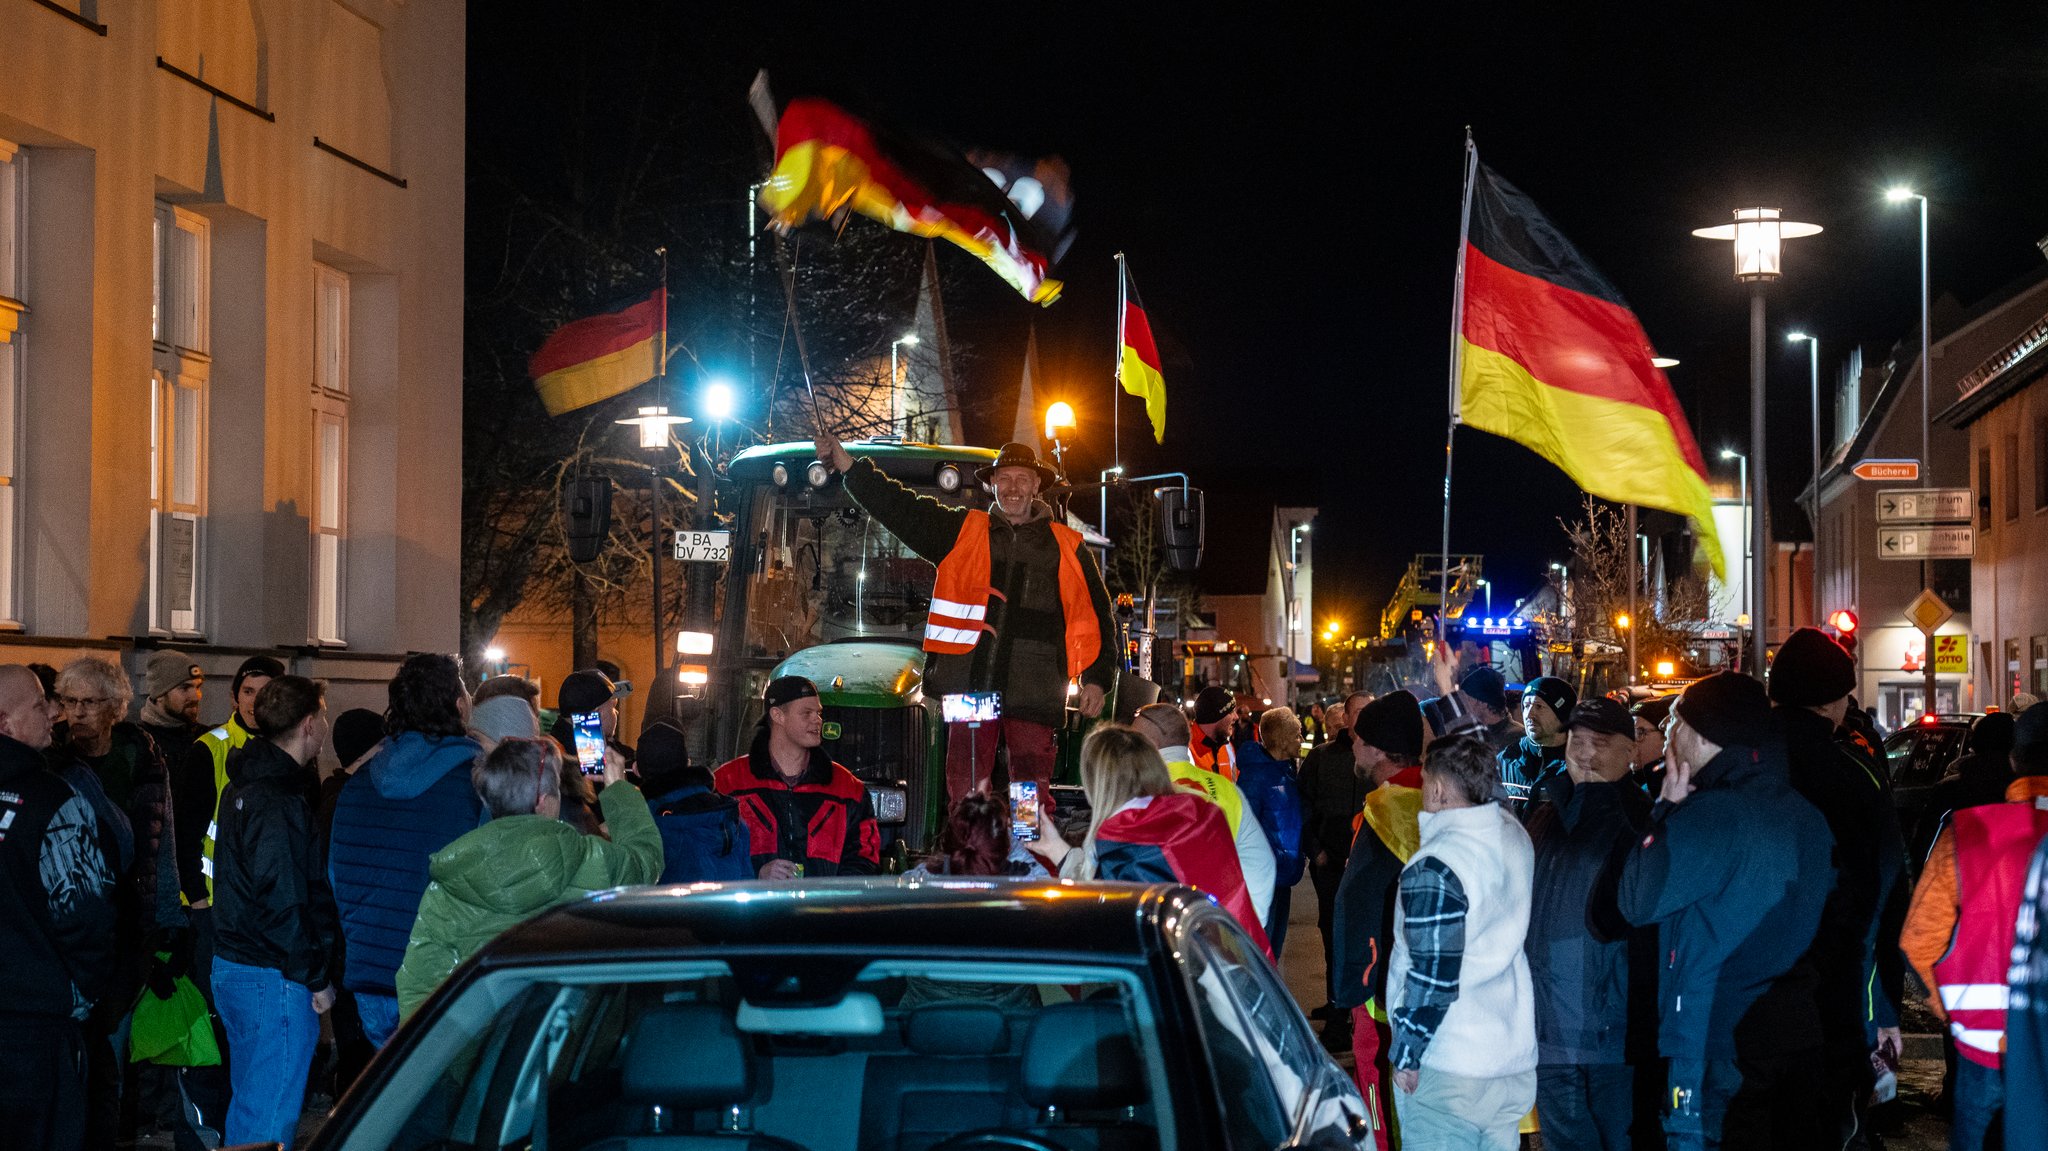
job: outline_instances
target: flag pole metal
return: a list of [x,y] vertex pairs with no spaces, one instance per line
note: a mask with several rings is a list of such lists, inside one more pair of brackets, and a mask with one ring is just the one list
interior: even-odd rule
[[1449,561],[1451,508],[1455,431],[1460,421],[1460,380],[1462,365],[1462,317],[1464,301],[1465,254],[1468,243],[1471,210],[1477,167],[1476,147],[1469,126],[1466,130],[1463,190],[1460,218],[1460,234],[1454,281],[1454,298],[1450,338],[1449,399],[1445,456],[1444,501],[1441,538],[1439,604],[1437,627],[1437,639],[1442,642],[1450,608],[1448,593],[1450,581]]
[[[650,547],[652,586],[652,675],[656,681],[649,696],[649,707],[655,698],[666,695],[671,714],[674,706],[672,681],[663,674],[664,643],[662,581],[663,519],[661,462],[667,447],[665,442],[662,451],[656,453],[650,470],[651,504],[650,510],[652,525]],[[668,363],[668,308],[669,262],[668,251],[665,245],[655,250],[661,261],[662,305],[660,351],[656,381],[656,404],[664,406]]]
[[1111,403],[1113,422],[1113,466],[1121,469],[1120,442],[1120,393],[1123,388],[1122,361],[1126,338],[1125,326],[1128,300],[1127,267],[1124,254],[1120,251],[1115,254],[1118,270],[1118,305],[1116,321],[1117,346],[1115,351]]

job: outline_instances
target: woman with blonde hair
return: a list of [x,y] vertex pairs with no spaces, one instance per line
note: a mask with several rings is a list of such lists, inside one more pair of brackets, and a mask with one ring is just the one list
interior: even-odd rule
[[1039,849],[1065,877],[1139,883],[1179,883],[1197,887],[1212,895],[1270,956],[1270,948],[1239,865],[1235,843],[1222,809],[1206,798],[1177,787],[1156,747],[1135,729],[1122,725],[1105,725],[1088,736],[1081,751],[1081,781],[1093,811],[1088,835],[1078,848],[1067,844],[1047,816],[1042,816]]

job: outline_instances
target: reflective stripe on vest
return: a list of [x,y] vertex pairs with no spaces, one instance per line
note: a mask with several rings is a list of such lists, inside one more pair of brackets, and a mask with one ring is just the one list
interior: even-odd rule
[[[953,547],[938,564],[922,649],[941,654],[969,654],[983,634],[994,630],[986,623],[989,598],[1003,598],[991,585],[990,518],[986,512],[969,510]],[[1066,678],[1076,677],[1099,657],[1103,637],[1078,553],[1083,538],[1075,530],[1057,522],[1049,524],[1059,552],[1058,582],[1065,630]]]
[[2006,981],[2025,875],[2034,849],[2048,832],[2048,810],[2033,802],[2008,802],[1958,810],[1952,817],[1957,889],[1962,899],[1951,947],[1933,970],[1959,1053],[1984,1067],[2000,1068],[2009,996]]
[[206,882],[209,902],[213,895],[215,846],[220,801],[228,782],[226,765],[229,753],[245,744],[250,738],[249,734],[240,724],[237,716],[231,714],[228,721],[199,737],[199,741],[207,746],[212,761],[215,792],[215,803],[208,827],[201,843],[201,869]]

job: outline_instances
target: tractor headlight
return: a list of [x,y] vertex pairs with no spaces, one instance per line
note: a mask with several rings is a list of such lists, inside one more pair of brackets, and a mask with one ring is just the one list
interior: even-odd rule
[[881,787],[869,786],[867,792],[872,810],[878,823],[903,823],[907,817],[907,792],[899,787]]
[[823,488],[830,480],[832,473],[831,469],[823,462],[814,460],[808,466],[806,470],[806,478],[809,485],[813,488]]

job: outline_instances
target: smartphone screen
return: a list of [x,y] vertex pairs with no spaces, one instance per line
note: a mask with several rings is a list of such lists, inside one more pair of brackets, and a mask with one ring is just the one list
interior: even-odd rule
[[580,769],[585,776],[601,776],[604,771],[605,742],[600,714],[595,712],[575,714],[572,718],[573,737]]
[[1011,829],[1013,838],[1029,841],[1039,840],[1040,805],[1039,786],[1036,782],[1021,781],[1009,783],[1009,794],[1011,809]]
[[967,693],[950,693],[942,696],[942,717],[945,723],[975,723],[992,722],[1000,718],[1000,693],[995,691]]

